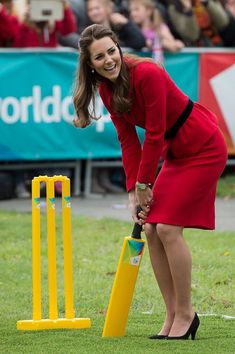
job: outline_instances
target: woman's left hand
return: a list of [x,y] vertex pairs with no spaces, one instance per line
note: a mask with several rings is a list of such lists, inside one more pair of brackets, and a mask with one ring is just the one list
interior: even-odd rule
[[128,196],[129,194],[129,205],[134,222],[140,225],[146,224],[145,223],[145,221],[147,217],[148,213],[147,213],[142,210],[137,214],[137,205],[138,205],[136,197],[136,192],[133,188],[133,190],[129,191]]
[[140,190],[136,188],[136,195],[137,203],[138,203],[145,214],[148,214],[150,210],[151,205],[153,201],[153,193],[151,189],[149,188],[144,189],[146,190]]

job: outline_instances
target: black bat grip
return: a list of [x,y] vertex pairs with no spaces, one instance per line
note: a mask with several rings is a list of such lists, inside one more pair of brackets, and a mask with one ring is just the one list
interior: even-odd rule
[[[132,237],[136,239],[141,239],[142,225],[140,225],[136,223],[135,222],[132,232]],[[138,217],[138,213],[142,210],[140,206],[138,206],[137,209],[137,215]]]

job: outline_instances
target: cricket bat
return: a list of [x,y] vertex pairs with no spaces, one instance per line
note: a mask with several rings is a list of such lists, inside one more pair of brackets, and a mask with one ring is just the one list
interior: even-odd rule
[[112,290],[108,307],[105,320],[102,337],[120,337],[125,335],[125,331],[128,315],[132,300],[137,277],[144,249],[145,241],[141,237],[142,226],[135,223],[131,236],[125,237],[122,248],[116,273]]

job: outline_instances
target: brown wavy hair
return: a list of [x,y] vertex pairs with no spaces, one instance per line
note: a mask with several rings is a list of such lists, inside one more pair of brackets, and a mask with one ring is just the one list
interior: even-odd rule
[[[73,102],[77,116],[79,117],[79,112],[83,112],[84,126],[90,125],[92,119],[98,119],[101,117],[96,117],[95,110],[95,99],[97,88],[103,77],[99,75],[96,71],[92,71],[90,64],[90,55],[89,48],[93,41],[106,37],[110,37],[117,46],[121,56],[122,62],[119,76],[114,86],[113,97],[113,103],[112,103],[114,110],[121,114],[130,110],[131,105],[131,101],[128,96],[130,83],[129,82],[129,74],[126,66],[123,60],[123,55],[116,35],[111,29],[102,25],[94,24],[89,26],[82,32],[79,43],[80,47],[80,56],[73,97]],[[92,109],[89,107],[92,102]]]

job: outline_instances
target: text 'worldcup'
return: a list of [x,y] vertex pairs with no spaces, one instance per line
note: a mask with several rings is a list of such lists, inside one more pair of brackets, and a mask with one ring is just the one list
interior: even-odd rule
[[[33,123],[59,123],[62,121],[72,123],[75,115],[72,100],[72,96],[62,96],[61,87],[57,85],[52,86],[51,95],[43,96],[41,87],[37,85],[33,86],[31,95],[19,97],[9,96],[4,98],[0,97],[0,119],[3,123],[10,124],[35,122]],[[102,115],[102,123],[110,121],[109,116],[102,104],[101,99],[97,96],[96,105],[97,116]]]

